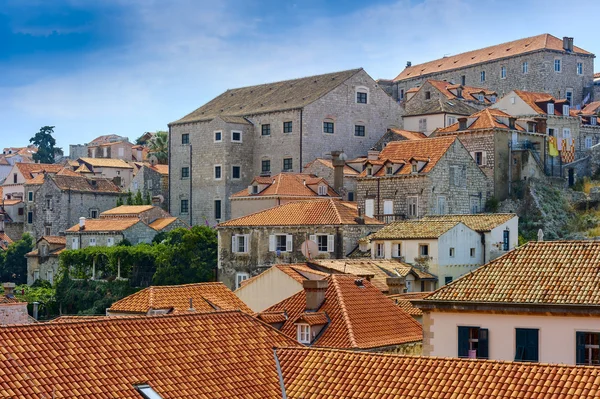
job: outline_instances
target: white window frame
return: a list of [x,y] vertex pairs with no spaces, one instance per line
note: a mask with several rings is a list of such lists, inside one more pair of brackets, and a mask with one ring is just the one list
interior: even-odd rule
[[562,111],[564,117],[565,116],[570,116],[570,106],[564,103]]
[[522,64],[522,73],[524,74],[528,74],[528,61],[524,61]]
[[593,142],[592,137],[585,137],[585,148],[588,149],[592,147],[593,146]]
[[[241,172],[241,165],[232,165],[231,174],[232,181],[233,180],[240,180],[242,175]],[[234,170],[234,168],[239,168],[239,177],[235,177]]]
[[79,249],[79,238],[77,237],[72,237],[71,240],[71,249],[75,249],[73,250]]
[[[565,139],[570,139],[571,137],[571,129],[569,128],[563,128],[562,131],[562,138]],[[570,144],[569,142],[568,144]]]
[[[354,100],[356,104],[361,104],[368,105],[370,100],[370,97],[369,88],[364,86],[357,86],[355,90]],[[358,93],[362,93],[366,94],[366,103],[359,103],[358,100]]]
[[[221,130],[217,130],[213,132],[213,139],[214,143],[221,143],[223,140],[223,131]],[[217,140],[216,135],[217,137],[217,133],[221,134],[220,135],[220,139]]]
[[323,185],[319,185],[318,188],[318,195],[323,196],[327,195],[327,186]]
[[278,237],[285,237],[285,250],[279,250],[280,253],[288,252],[288,253],[293,251],[293,236],[290,234],[283,234],[279,233],[281,234],[273,234],[269,236],[269,251],[272,252],[276,252],[278,251],[277,247],[278,247],[277,243]]
[[[319,253],[330,253],[334,252],[335,248],[335,246],[334,235],[324,234],[314,234],[316,235],[311,235],[310,234],[309,239],[317,244]],[[326,250],[322,252],[319,240],[322,237],[326,237]]]
[[555,111],[554,104],[555,103],[548,103],[547,106],[547,114],[550,115],[554,115],[554,109]]
[[366,199],[365,202],[365,216],[370,217],[372,218],[374,215],[374,208],[375,210],[374,203],[374,199]]
[[506,79],[507,75],[507,70],[506,66],[501,66],[501,79]]
[[302,323],[298,323],[300,324],[297,324],[297,338],[298,342],[305,344],[310,344],[311,340],[311,329],[310,325]]
[[583,75],[583,62],[577,62],[577,75]]
[[597,117],[595,116],[591,116],[590,119],[590,125],[595,126],[597,125]]
[[[216,164],[214,165],[213,166],[213,179],[219,181],[223,179],[223,171],[222,164]],[[218,179],[216,176],[216,168],[219,167],[220,169],[220,176]]]
[[107,247],[110,247],[114,245],[114,237],[107,237]]
[[423,133],[427,131],[427,118],[420,118],[419,121],[419,131]]
[[235,287],[236,289],[240,288],[242,282],[250,278],[250,277],[249,273],[245,272],[236,272],[235,279]]
[[34,283],[35,281],[40,279],[40,274],[39,270],[35,270],[33,273],[33,277]]
[[[243,141],[243,132],[239,130],[231,130],[231,142],[234,143],[242,143]],[[234,133],[239,133],[240,137],[240,140],[234,140]]]
[[[419,196],[408,196],[406,197],[407,201],[407,216],[410,217],[418,217],[419,215]],[[415,208],[415,212],[412,212],[413,205]],[[410,203],[413,201],[414,199],[414,203]]]
[[[232,236],[232,243],[231,252],[234,253],[243,253],[245,254],[249,252],[249,235],[245,234],[237,234]],[[240,251],[240,240],[242,240],[243,244],[243,251]]]
[[376,243],[375,246],[375,258],[380,258],[378,259],[385,258],[385,247],[384,243]]
[[94,237],[90,237],[89,240],[88,246],[93,247],[91,246],[96,246],[97,242],[96,243],[96,238]]
[[392,243],[392,258],[398,258],[402,257],[402,242],[396,242]]
[[[430,256],[429,253],[429,244],[425,244],[423,243],[418,245],[418,252],[419,256]],[[423,248],[427,248],[427,254],[423,254]]]
[[[555,58],[554,61],[554,72],[559,73],[561,73],[562,69],[562,63],[560,58]],[[558,70],[557,68],[558,66]]]
[[118,156],[120,157],[124,157],[124,149],[123,147],[119,147],[118,150]]
[[452,116],[448,116],[447,119],[447,125],[450,126],[456,123],[457,122],[456,117]]

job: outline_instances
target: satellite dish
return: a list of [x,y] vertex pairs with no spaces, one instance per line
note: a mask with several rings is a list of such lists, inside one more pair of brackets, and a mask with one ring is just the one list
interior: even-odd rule
[[155,155],[151,155],[148,159],[151,165],[154,166],[158,163],[158,160],[156,156]]
[[310,259],[318,255],[318,247],[317,243],[311,240],[305,240],[301,245],[301,251],[305,258]]

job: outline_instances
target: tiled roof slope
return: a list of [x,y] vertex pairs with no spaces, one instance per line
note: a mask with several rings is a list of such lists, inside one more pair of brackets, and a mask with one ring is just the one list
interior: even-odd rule
[[584,114],[597,114],[600,110],[600,101],[595,101],[586,105],[581,111]]
[[298,348],[276,349],[276,355],[281,367],[281,375],[288,399],[324,398],[331,399],[424,399],[428,398],[449,399],[590,399],[600,397],[600,367],[589,367],[451,358],[417,357],[326,349]]
[[130,169],[134,168],[129,164],[123,160],[119,159],[105,158],[93,158],[83,157],[78,159],[93,167],[106,167],[115,168]]
[[282,398],[272,348],[286,346],[297,347],[297,343],[248,315],[238,312],[221,312],[149,317],[107,318],[91,321],[59,323],[42,323],[0,329],[2,373],[0,373],[0,392],[6,397],[17,399],[47,398],[98,399],[141,399],[133,385],[147,383],[164,399],[180,399],[265,398],[269,399]]
[[[403,344],[422,340],[422,327],[412,317],[396,306],[373,285],[363,279],[363,287],[359,287],[355,282],[357,276],[334,274],[327,278],[329,284],[325,296],[325,300],[318,311],[326,313],[330,321],[312,345],[320,347],[366,349]],[[293,322],[305,312],[306,302],[306,295],[304,290],[266,310],[267,312],[280,311],[285,311],[289,317],[280,330],[289,337],[296,337],[296,327]]]
[[[217,227],[246,226],[280,226],[303,225],[353,225],[358,224],[356,220],[358,216],[358,212],[356,208],[342,201],[334,199],[325,199],[327,200],[302,201],[292,202],[221,223]],[[384,223],[372,218],[364,217],[364,223],[368,225],[380,225]]]
[[43,174],[43,172],[52,173],[58,173],[62,168],[63,170],[63,165],[57,164],[52,164],[30,163],[14,163],[27,182],[32,179],[39,174]]
[[373,240],[400,239],[432,239],[440,237],[461,222],[450,220],[438,221],[410,220],[405,220],[403,221],[397,221],[393,222],[377,232],[370,235],[368,239]]
[[421,132],[417,132],[394,128],[390,128],[389,131],[401,136],[408,140],[416,140],[428,138],[425,134]]
[[127,215],[131,214],[133,215],[137,215],[150,210],[154,209],[154,205],[122,205],[105,211],[100,214],[101,217],[106,216],[123,215]]
[[[305,167],[305,169],[310,167],[314,162],[318,162],[331,169],[334,169],[334,167],[331,159],[318,158],[308,163]],[[356,176],[360,173],[348,165],[344,165],[344,177],[352,176]]]
[[200,283],[170,286],[152,286],[137,292],[114,303],[109,310],[111,312],[141,313],[146,314],[149,310],[164,309],[169,309],[173,308],[173,312],[184,312],[189,310],[190,306],[190,298],[192,298],[194,308],[196,311],[205,312],[221,310],[240,310],[246,313],[252,313],[251,309],[223,284],[224,283]]
[[[321,278],[327,277],[330,273],[325,273],[314,269],[310,267],[305,263],[299,263],[295,264],[281,264],[273,265],[272,268],[275,268],[286,274],[300,284],[302,284],[304,280],[314,279],[315,275]],[[243,287],[252,282],[260,278],[265,274],[263,273],[257,275],[245,280],[240,283],[240,287]]]
[[176,217],[166,217],[162,218],[159,218],[150,223],[149,226],[155,230],[159,231],[163,229],[173,223],[179,219]]
[[8,246],[12,243],[14,242],[12,240],[5,232],[1,231],[0,232],[0,249],[4,250],[8,249]]
[[412,316],[422,316],[423,314],[422,310],[416,307],[412,304],[411,300],[418,300],[422,299],[432,292],[412,292],[410,293],[405,293],[392,295],[388,295],[388,298],[392,300],[395,304],[401,308],[406,312]]
[[89,178],[82,176],[59,175],[57,175],[48,177],[56,184],[58,188],[62,190],[76,192],[99,193],[114,194],[122,192],[112,181],[104,178]]
[[[509,129],[508,123],[508,119],[513,117],[499,109],[487,108],[471,115],[468,119],[474,119],[473,122],[464,130],[478,130],[501,129]],[[458,122],[446,127],[436,130],[436,133],[454,132],[461,131],[459,122]],[[526,129],[516,124],[513,130],[525,131]]]
[[295,109],[301,108],[315,101],[332,90],[363,69],[354,69],[345,71],[325,74],[284,81],[228,90],[196,110],[171,124],[170,125],[211,120],[218,116],[232,117]]
[[38,243],[42,239],[46,241],[50,244],[61,245],[66,245],[66,237],[64,236],[42,236],[38,241]]
[[[558,100],[549,94],[545,93],[535,92],[531,92],[518,90],[514,90],[514,93],[518,96],[527,104],[537,113],[543,115],[547,113],[547,111],[541,107],[541,103],[554,102],[555,104],[560,103],[566,103],[565,99]],[[561,116],[562,114],[562,107],[555,106],[554,111],[554,115]]]
[[[399,81],[441,72],[448,71],[482,63],[520,55],[546,49],[555,51],[566,52],[563,48],[563,41],[555,36],[548,34],[544,34],[492,46],[455,55],[420,64],[405,68],[393,81]],[[579,54],[590,55],[592,54],[574,45],[574,52]]]
[[498,226],[507,222],[518,215],[511,213],[488,213],[486,214],[467,214],[445,215],[435,215],[425,216],[420,220],[425,221],[443,221],[462,222],[468,227],[478,232],[485,232],[490,231]]
[[[429,173],[446,152],[456,139],[453,135],[450,137],[431,138],[420,140],[408,140],[391,142],[380,152],[379,159],[388,159],[396,162],[401,161],[407,163],[413,158],[421,158],[430,160],[419,173]],[[410,174],[410,167],[404,167],[398,174]]]
[[87,219],[85,222],[85,227],[81,230],[79,223],[66,230],[66,232],[98,232],[119,231],[123,231],[131,227],[137,223],[142,223],[139,218],[119,218],[117,219]]
[[600,263],[600,241],[555,241],[553,242],[530,242],[518,248],[439,289],[427,297],[424,301],[444,301],[541,304],[556,305],[600,305],[600,275],[597,270]]
[[162,175],[169,175],[169,165],[157,164],[156,165],[150,166],[148,167],[156,171]]
[[405,114],[405,116],[409,116],[424,115],[445,113],[450,114],[454,114],[468,116],[478,111],[478,109],[460,100],[446,100],[439,98],[421,103],[419,106],[414,106],[410,111]]
[[232,195],[233,198],[238,197],[257,197],[278,196],[283,197],[287,196],[296,197],[312,197],[325,198],[326,196],[322,196],[306,185],[313,185],[322,182],[327,185],[328,191],[327,196],[331,197],[340,197],[327,182],[327,181],[314,175],[298,173],[280,173],[267,179],[263,177],[258,177],[253,180],[251,184],[255,182],[262,184],[268,184],[268,186],[257,194],[250,194],[246,188]]
[[[437,89],[445,96],[449,99],[462,99],[470,101],[475,101],[480,102],[478,98],[474,95],[479,94],[483,94],[484,96],[484,103],[490,104],[490,102],[485,96],[489,96],[498,94],[495,91],[484,88],[468,86],[453,84],[449,82],[430,79],[426,82],[428,82]],[[457,95],[450,90],[457,90],[459,87],[461,90],[462,98]]]

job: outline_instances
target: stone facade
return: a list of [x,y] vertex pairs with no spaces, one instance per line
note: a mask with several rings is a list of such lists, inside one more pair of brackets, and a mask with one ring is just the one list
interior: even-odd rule
[[42,237],[36,242],[35,249],[26,255],[27,259],[27,284],[31,285],[38,279],[49,281],[52,285],[59,272],[59,254],[65,247],[64,236],[61,243],[56,242],[56,240],[49,240],[45,237]]
[[158,171],[148,166],[143,165],[133,178],[128,190],[135,194],[139,189],[143,196],[147,193],[154,199],[158,200],[159,204],[164,210],[168,210],[169,198],[168,191],[169,193],[169,179],[168,174],[162,174]]
[[87,150],[87,157],[94,158],[107,158],[120,159],[130,161],[133,159],[132,154],[132,150],[133,144],[126,140],[117,142],[98,145],[88,145]]
[[72,144],[70,145],[69,146],[69,159],[74,160],[76,160],[82,157],[87,157],[88,155],[88,150],[86,145],[80,144]]
[[[359,238],[363,237],[382,228],[382,225],[346,225],[344,226],[299,226],[277,227],[256,227],[252,228],[236,227],[218,227],[219,256],[219,280],[234,290],[236,286],[236,273],[246,273],[250,276],[257,275],[276,264],[299,263],[307,260],[301,252],[301,246],[304,241],[308,240],[311,235],[323,235],[334,236],[333,252],[321,252],[317,258],[324,259],[342,259],[357,247]],[[292,252],[279,252],[269,250],[270,235],[292,235]],[[249,235],[248,253],[233,253],[231,249],[233,235]]]
[[[74,242],[79,244],[77,248],[82,249],[90,246],[90,240],[95,239],[95,246],[108,246],[115,245],[124,240],[126,240],[135,245],[142,243],[151,243],[157,232],[141,221],[126,229],[122,230],[111,230],[109,226],[110,220],[107,220],[107,229],[104,231],[88,231],[84,230],[75,232],[71,231],[66,232],[67,243],[66,248],[73,249]],[[109,243],[109,238],[112,242],[112,244]]]
[[[320,162],[314,161],[307,165],[303,173],[312,174],[325,179],[329,184],[333,184],[334,180],[334,168]],[[345,201],[356,201],[356,179],[359,172],[349,172],[345,171],[343,178],[343,188],[340,194]],[[345,169],[350,167],[346,166]]]
[[[377,84],[365,71],[359,70],[332,90],[309,104],[297,109],[250,114],[235,118],[217,117],[209,121],[170,124],[170,213],[183,219],[192,225],[207,222],[212,225],[231,218],[229,196],[247,187],[255,175],[275,175],[283,170],[283,159],[291,159],[291,172],[301,172],[304,164],[342,148],[349,158],[361,155],[374,145],[389,126],[401,126],[402,109]],[[368,94],[368,104],[358,104],[355,100],[357,87],[364,88]],[[334,134],[323,133],[323,124],[325,120],[334,122]],[[354,127],[357,123],[365,126],[365,137],[355,136]],[[283,133],[283,122],[292,122],[292,132]],[[241,131],[241,142],[232,142],[232,132]],[[232,171],[233,166],[240,166],[240,177],[233,180]],[[270,135],[262,135],[262,125],[270,124]],[[221,165],[221,179],[215,179],[215,169],[217,165]],[[270,168],[267,172],[262,170],[263,161],[270,161]],[[221,132],[221,141],[215,142],[215,132]],[[189,135],[189,144],[183,144],[183,134]],[[182,173],[182,168],[189,168],[189,178]],[[281,108],[286,108],[285,104],[282,99]],[[186,204],[189,211],[184,213]],[[220,215],[217,209],[220,203]]]

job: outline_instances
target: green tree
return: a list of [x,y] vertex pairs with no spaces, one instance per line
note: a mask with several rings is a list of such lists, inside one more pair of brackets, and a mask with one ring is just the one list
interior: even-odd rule
[[116,205],[118,207],[124,205],[124,204],[123,200],[121,196],[119,196],[117,200]]
[[12,242],[1,258],[2,263],[0,269],[0,280],[8,282],[13,282],[17,284],[23,284],[27,283],[27,260],[25,255],[33,249],[33,237],[26,232],[19,241]]
[[145,191],[144,201],[144,205],[150,205],[152,204],[152,200],[149,191]]
[[133,195],[130,190],[129,192],[128,190],[126,198],[126,204],[129,205],[134,205]]
[[168,147],[169,146],[168,139],[168,133],[165,131],[158,131],[149,143],[149,155],[154,155],[158,160],[159,164],[168,164]]
[[134,205],[144,205],[142,195],[140,190],[138,188],[138,190],[134,198]]
[[55,147],[56,142],[53,136],[54,130],[54,126],[45,126],[28,141],[37,147],[37,152],[33,155],[33,159],[37,162],[50,164],[54,162],[54,157],[56,153],[60,153],[62,150],[59,148]]

